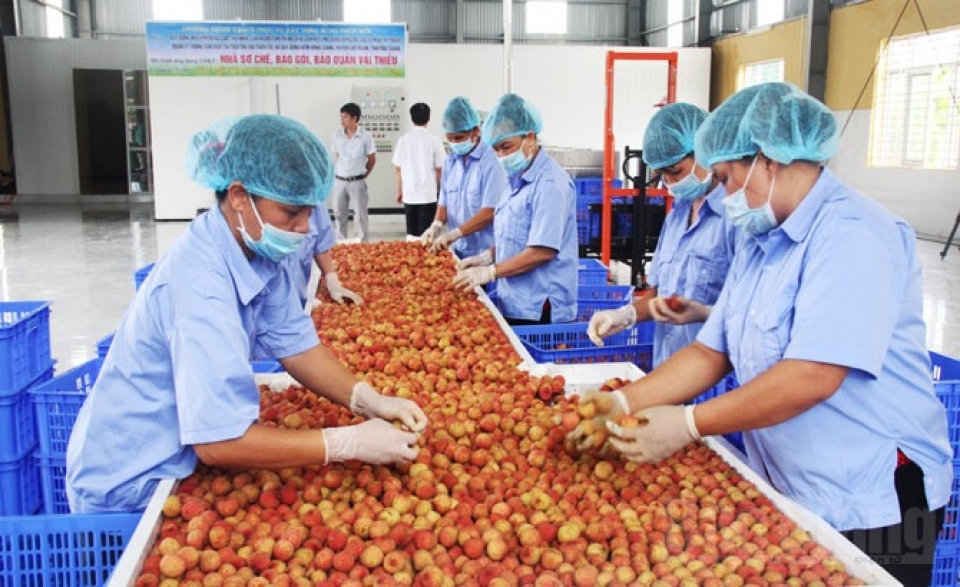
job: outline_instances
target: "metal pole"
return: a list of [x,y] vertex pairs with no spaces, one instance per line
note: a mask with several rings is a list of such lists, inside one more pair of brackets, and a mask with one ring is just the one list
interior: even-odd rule
[[960,226],[960,213],[959,211],[954,225],[948,238],[944,248],[940,255],[942,261],[944,260],[947,253],[955,237],[958,230],[958,226]]
[[512,91],[512,20],[513,4],[512,0],[503,0],[503,23],[504,45],[504,92],[508,93]]

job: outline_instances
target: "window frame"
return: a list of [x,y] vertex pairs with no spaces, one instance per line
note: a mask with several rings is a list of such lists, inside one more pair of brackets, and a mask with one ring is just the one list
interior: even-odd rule
[[372,24],[388,24],[392,23],[392,16],[393,12],[392,0],[378,0],[386,5],[386,20],[381,19],[383,15],[379,15],[375,18],[368,18],[364,16],[361,18],[353,18],[353,14],[349,19],[347,12],[347,6],[370,6],[375,0],[343,0],[342,11],[343,23]]
[[[742,64],[739,70],[737,84],[737,92],[751,85],[773,81],[784,81],[785,71],[785,59],[783,57],[756,61]],[[747,72],[753,67],[770,65],[776,63],[779,67],[779,79],[773,80],[763,80],[754,82],[748,85],[747,82]]]
[[[536,37],[554,37],[567,35],[569,32],[569,4],[567,0],[527,0],[524,4],[524,33],[529,36]],[[562,6],[563,30],[551,30],[547,31],[541,30],[531,30],[531,23],[535,20],[530,18],[530,11],[532,7],[545,7],[548,6]]]
[[[923,32],[894,37],[882,45],[874,89],[873,104],[871,108],[870,133],[867,166],[873,168],[881,168],[944,171],[955,171],[960,169],[960,115],[960,84],[960,25],[934,30],[931,35],[957,35],[953,43],[957,54],[940,63],[927,62],[915,65],[910,63],[891,68],[891,45],[905,43],[904,48],[894,47],[910,55],[917,52],[918,48],[910,45],[929,35]],[[931,143],[932,133],[937,129],[935,118],[936,101],[944,97],[942,88],[946,88],[948,107],[945,130],[946,138],[939,143]],[[924,77],[928,78],[926,91],[920,92],[916,86],[916,81]],[[939,72],[944,72],[948,78],[943,86],[937,86],[936,77]],[[943,156],[936,157],[930,146],[941,146],[947,150]],[[922,117],[917,116],[917,106],[922,107]],[[918,148],[921,152],[918,158],[913,151]],[[897,60],[912,58],[896,55]],[[902,99],[893,94],[898,91],[903,95]],[[925,99],[914,95],[925,95]]]

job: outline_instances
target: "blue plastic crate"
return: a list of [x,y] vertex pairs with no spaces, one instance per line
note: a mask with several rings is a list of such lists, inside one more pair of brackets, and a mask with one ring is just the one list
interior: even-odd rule
[[41,487],[39,473],[31,454],[27,453],[15,459],[0,461],[0,516],[12,516],[29,515],[37,513],[42,505]]
[[944,542],[948,542],[960,547],[960,476],[958,476],[959,471],[955,469],[951,487],[951,497],[945,509],[944,516],[944,524],[938,539]]
[[[586,197],[593,197],[598,198],[602,197],[603,177],[579,177],[574,179],[574,184],[576,189],[578,201],[579,202]],[[622,185],[622,181],[619,179],[612,179],[612,186],[619,189]]]
[[632,302],[634,286],[604,285],[580,285],[578,289],[577,310],[577,321],[589,321],[593,314],[598,311],[618,308]]
[[[38,440],[36,421],[31,397],[25,390],[19,394],[12,396],[0,396],[0,461],[7,461],[14,460],[35,448]],[[52,368],[31,383],[30,387],[40,384],[51,379],[53,375]]]
[[96,343],[97,353],[98,358],[104,359],[109,351],[111,345],[114,337],[113,332]]
[[138,290],[142,284],[146,279],[156,263],[151,263],[136,270],[134,274],[135,289]]
[[960,582],[960,545],[953,543],[945,543],[941,541],[938,545],[934,558],[933,571],[931,581],[931,587],[956,587]]
[[102,359],[96,359],[74,368],[31,390],[38,427],[40,452],[49,457],[65,457],[70,434],[82,405],[98,376],[102,365]]
[[250,362],[254,373],[277,373],[285,371],[283,367],[277,360],[258,360]]
[[943,404],[947,414],[949,439],[952,447],[955,462],[960,461],[960,359],[954,358],[931,351],[930,356],[932,363],[932,377],[936,394]]
[[105,584],[137,527],[141,514],[137,513],[118,514],[50,515],[0,518],[0,586],[7,587],[34,586],[92,586]]
[[66,457],[49,457],[37,452],[34,456],[35,465],[39,474],[42,497],[42,509],[45,514],[63,514],[70,513],[69,504],[66,494],[65,480],[66,472]]
[[52,366],[50,343],[49,314],[49,303],[42,301],[22,301],[20,302],[0,302],[0,396],[14,395],[25,389],[28,385]]
[[608,269],[599,260],[590,258],[582,258],[578,260],[578,275],[579,285],[607,285]]
[[540,363],[552,362],[559,363],[582,363],[631,362],[638,365],[644,371],[650,371],[652,360],[652,346],[654,326],[653,322],[643,322],[630,329],[606,338],[604,346],[596,346],[586,335],[587,323],[582,322],[573,323],[514,327],[515,332],[529,351],[534,360]]

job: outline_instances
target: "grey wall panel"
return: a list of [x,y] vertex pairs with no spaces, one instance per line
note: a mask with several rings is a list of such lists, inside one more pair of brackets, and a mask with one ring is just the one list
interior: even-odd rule
[[270,19],[269,0],[204,0],[203,5],[204,20],[250,20],[257,21]]
[[408,27],[408,37],[411,42],[438,42],[445,43],[456,42],[456,2],[445,0],[409,0],[405,2],[392,2],[392,21],[406,23]]
[[150,0],[96,0],[94,22],[95,26],[94,37],[102,39],[119,39],[145,35],[144,23],[152,17],[152,5]]
[[21,31],[21,36],[46,37],[46,10],[44,6],[30,0],[17,0],[20,13]]
[[467,0],[463,3],[465,14],[465,27],[464,36],[466,42],[490,42],[494,40],[502,40],[503,24],[503,5],[500,1],[478,0]]
[[79,192],[72,72],[74,68],[96,69],[133,70],[146,68],[145,48],[142,40],[54,40],[20,37],[4,37],[10,95],[11,128],[19,194],[27,195],[73,195]]
[[609,3],[583,4],[575,3],[568,4],[568,37],[578,43],[589,43],[617,45],[626,43],[627,32],[626,28],[628,4],[624,2],[611,2]]

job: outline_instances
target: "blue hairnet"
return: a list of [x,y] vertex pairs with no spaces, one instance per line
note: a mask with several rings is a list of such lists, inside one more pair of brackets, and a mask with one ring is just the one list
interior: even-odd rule
[[484,141],[493,146],[510,137],[524,135],[530,132],[538,135],[542,128],[542,120],[539,112],[532,104],[516,94],[507,93],[500,98],[487,116],[483,124],[482,133]]
[[706,111],[694,105],[686,103],[673,103],[662,107],[651,119],[644,134],[643,151],[642,155],[645,163],[653,169],[663,169],[679,162],[694,151],[694,141],[697,130],[707,117]]
[[480,125],[480,117],[467,98],[459,96],[452,99],[448,104],[443,115],[442,125],[445,133],[453,133],[469,131]]
[[323,202],[330,193],[334,174],[333,160],[321,142],[302,123],[277,115],[254,115],[220,121],[193,136],[184,160],[187,175],[199,184],[217,191],[227,189],[232,182],[240,182],[250,193],[286,204],[297,205],[317,205]]
[[761,150],[769,158],[785,165],[797,161],[824,162],[834,155],[838,147],[837,124],[834,114],[823,104],[791,84],[774,82],[747,87],[731,96],[709,115],[697,133],[694,150],[698,164],[708,168],[714,164],[754,155]]

